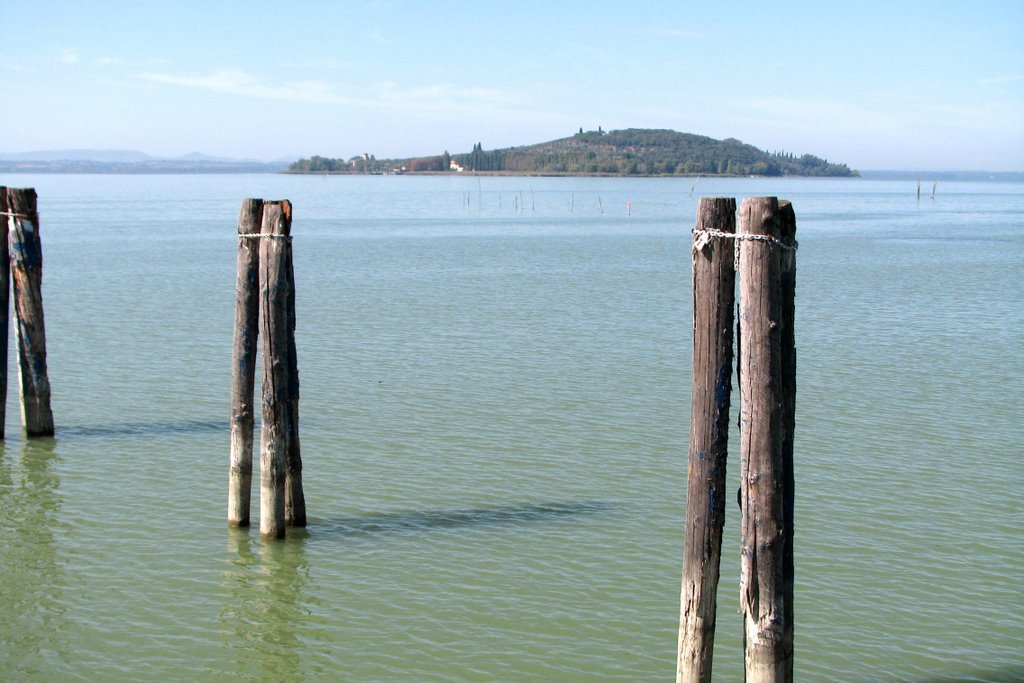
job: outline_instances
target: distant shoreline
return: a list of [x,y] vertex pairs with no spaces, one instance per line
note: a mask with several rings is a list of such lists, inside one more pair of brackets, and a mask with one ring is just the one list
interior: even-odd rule
[[256,173],[280,173],[286,171],[288,164],[281,163],[204,161],[166,160],[122,161],[62,160],[43,161],[39,160],[0,160],[0,173],[82,174],[233,174]]
[[[392,175],[344,172],[309,172],[291,171],[282,163],[149,161],[139,162],[27,161],[0,160],[0,173],[21,174],[141,175],[197,175],[264,174],[310,176],[364,177],[374,175]],[[813,176],[795,175],[771,176],[716,174],[636,174],[561,172],[471,171],[456,172],[446,171],[407,171],[393,175],[461,177],[574,177],[619,178],[822,178],[829,177],[850,180],[888,180],[934,182],[975,181],[1024,182],[1024,171],[940,171],[860,170],[860,177]]]
[[874,180],[904,180],[928,182],[939,181],[987,181],[1024,182],[1024,171],[930,171],[926,170],[918,171],[870,170],[860,172],[863,179]]

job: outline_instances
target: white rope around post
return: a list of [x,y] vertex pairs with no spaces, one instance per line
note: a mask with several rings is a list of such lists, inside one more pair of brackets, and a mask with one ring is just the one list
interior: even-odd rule
[[762,241],[779,247],[786,250],[795,251],[798,249],[798,242],[794,240],[791,244],[768,235],[727,233],[722,231],[710,229],[699,229],[695,227],[691,230],[695,237],[693,248],[698,251],[708,244],[711,238],[715,237],[739,240],[747,240]]
[[239,239],[249,238],[253,239],[264,238],[274,239],[291,240],[292,235],[287,235],[264,233],[241,233],[237,235]]

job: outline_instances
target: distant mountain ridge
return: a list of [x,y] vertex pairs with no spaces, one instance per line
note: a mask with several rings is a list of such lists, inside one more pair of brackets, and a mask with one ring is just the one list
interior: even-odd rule
[[291,173],[378,173],[419,172],[440,173],[465,171],[492,173],[555,175],[609,175],[632,176],[674,175],[773,176],[817,176],[850,177],[859,175],[844,164],[831,162],[809,154],[797,155],[781,151],[769,152],[732,138],[722,140],[664,129],[629,129],[606,132],[602,130],[584,132],[581,127],[578,133],[566,138],[525,146],[487,150],[478,142],[470,152],[403,159],[378,160],[372,155],[366,154],[348,159],[333,159],[317,156],[295,162],[288,168]]
[[89,161],[119,163],[137,162],[149,160],[154,158],[142,152],[127,150],[62,149],[64,150],[42,150],[14,153],[0,152],[0,160],[9,161],[43,161],[47,162],[62,161]]
[[249,159],[238,159],[211,156],[195,152],[176,158],[159,157],[132,150],[111,150],[66,149],[8,153],[0,153],[0,172],[27,173],[275,173],[285,171],[291,159],[266,162]]
[[212,156],[197,152],[193,152],[177,157],[168,157],[156,156],[134,150],[61,149],[57,150],[40,150],[14,153],[0,152],[0,161],[43,161],[47,162],[64,161],[87,161],[109,163],[132,163],[154,161],[183,161],[187,162],[204,161],[226,163],[285,163],[294,159],[265,162],[250,158],[242,159]]

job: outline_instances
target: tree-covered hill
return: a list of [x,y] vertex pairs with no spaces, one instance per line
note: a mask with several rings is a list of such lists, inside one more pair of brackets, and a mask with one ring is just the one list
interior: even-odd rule
[[713,138],[668,130],[630,129],[605,132],[601,130],[587,132],[581,131],[570,137],[528,146],[487,150],[478,142],[470,153],[378,161],[369,154],[347,160],[318,157],[300,160],[289,167],[289,172],[302,173],[341,172],[358,173],[415,172],[456,172],[460,169],[472,172],[497,173],[587,175],[693,175],[830,176],[845,177],[858,175],[844,164],[830,162],[808,154],[798,156],[789,153],[764,151],[735,139],[717,140]]

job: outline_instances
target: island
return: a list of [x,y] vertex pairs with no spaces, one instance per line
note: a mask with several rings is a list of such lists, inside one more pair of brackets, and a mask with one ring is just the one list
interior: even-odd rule
[[366,153],[346,159],[315,156],[298,160],[288,167],[287,172],[301,174],[423,174],[464,173],[524,175],[663,176],[810,176],[855,177],[860,174],[843,164],[831,162],[813,155],[763,150],[732,138],[717,140],[710,137],[664,129],[637,129],[584,131],[581,127],[573,136],[533,145],[487,150],[478,142],[470,152],[397,159],[377,159],[373,154]]

